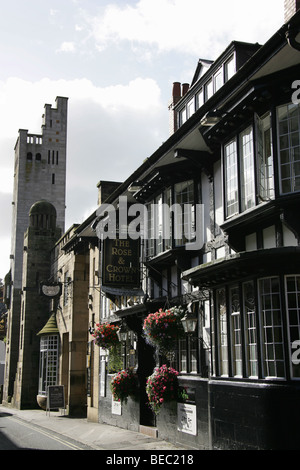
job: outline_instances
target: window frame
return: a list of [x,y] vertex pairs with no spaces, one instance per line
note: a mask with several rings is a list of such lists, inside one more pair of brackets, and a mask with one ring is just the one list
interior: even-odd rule
[[[211,319],[211,362],[213,366],[212,375],[219,379],[227,379],[263,381],[269,382],[274,381],[279,382],[291,380],[300,381],[300,364],[292,363],[293,350],[292,345],[293,341],[297,340],[297,347],[299,351],[300,331],[300,274],[287,274],[271,275],[250,278],[233,283],[224,284],[214,290],[214,298]],[[236,289],[239,293],[240,319],[241,349],[242,364],[238,370],[242,370],[242,375],[236,373],[234,365],[235,357],[234,350],[235,346],[230,295],[231,289]],[[223,292],[222,302],[225,318],[222,326],[220,315],[220,300],[218,296],[221,291]],[[288,287],[288,281],[293,282],[295,286],[294,290]],[[225,341],[221,345],[221,337],[223,333]],[[299,352],[296,358],[299,362]],[[248,295],[246,293],[248,284]]]
[[40,348],[39,371],[38,394],[42,396],[47,396],[47,391],[49,386],[57,385],[58,380],[59,364],[59,335],[57,334],[52,335],[42,336],[40,339]]
[[[188,243],[193,242],[193,239],[189,239],[185,237],[186,233],[184,224],[187,218],[190,222],[189,234],[192,235],[195,231],[196,215],[196,205],[199,199],[199,181],[193,177],[182,181],[176,182],[158,192],[146,205],[147,209],[147,238],[145,246],[146,248],[146,258],[152,258],[174,248],[178,248],[184,246]],[[191,190],[187,192],[187,201],[184,200],[185,193],[183,189],[181,192],[176,193],[176,185],[188,186],[192,186]],[[191,211],[191,218],[183,212],[179,206],[185,204],[189,205]],[[160,201],[162,213],[158,212],[158,201]],[[160,244],[157,238],[162,232],[162,239]],[[158,219],[161,218],[161,230],[158,226]],[[180,196],[180,201],[176,200],[176,194]],[[175,227],[175,223],[181,220],[181,223]],[[175,238],[179,231],[181,238]],[[167,209],[173,208],[173,211]]]
[[[281,195],[292,194],[300,191],[300,103],[296,104],[289,102],[278,105],[276,108],[276,122],[278,154],[279,180],[279,190]],[[280,110],[286,106],[287,115],[286,113],[287,119],[279,119]],[[283,190],[283,181],[290,182],[290,186],[289,190]],[[284,122],[286,122],[287,132],[281,134],[281,126],[283,129]],[[294,109],[297,109],[296,117],[289,111]],[[294,160],[296,148],[298,152],[298,159]],[[282,158],[285,153],[285,163],[282,163]],[[293,127],[295,124],[297,120],[297,128]],[[298,171],[294,172],[297,164]],[[285,141],[287,146],[283,146]],[[282,171],[285,170],[286,174]]]

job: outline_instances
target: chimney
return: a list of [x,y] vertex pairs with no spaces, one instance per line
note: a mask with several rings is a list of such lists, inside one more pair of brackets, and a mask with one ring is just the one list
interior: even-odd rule
[[187,92],[189,89],[189,84],[186,83],[182,85],[182,96],[184,96]]
[[169,120],[170,135],[172,135],[177,130],[178,126],[177,117],[177,113],[174,109],[174,107],[182,97],[181,90],[181,83],[179,82],[174,82],[173,85],[172,93],[172,97],[170,102],[168,108],[170,112],[170,122]]
[[300,8],[300,0],[285,0],[284,3],[284,22],[287,23],[290,19]]
[[106,181],[100,180],[97,185],[98,191],[98,198],[97,202],[98,206],[99,206],[104,203],[109,196],[114,192],[121,183],[119,182],[110,181]]

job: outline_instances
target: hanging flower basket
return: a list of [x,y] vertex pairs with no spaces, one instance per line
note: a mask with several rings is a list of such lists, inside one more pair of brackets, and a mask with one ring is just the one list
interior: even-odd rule
[[167,402],[173,401],[173,400],[177,401],[183,398],[187,398],[186,391],[180,388],[178,382],[178,378],[179,372],[172,368],[165,365],[163,365],[160,367],[155,369],[154,373],[147,379],[146,386],[146,391],[151,409],[152,409],[155,414],[158,414],[162,405]]
[[185,313],[183,309],[178,307],[174,307],[164,311],[161,308],[158,312],[149,314],[144,321],[143,330],[147,341],[159,350],[162,354],[166,354],[175,348],[176,342],[177,339],[183,337],[184,333],[183,327],[181,321],[181,319]]
[[117,334],[119,328],[115,325],[107,323],[100,324],[98,323],[97,322],[96,327],[94,333],[91,335],[95,338],[94,340],[96,345],[105,349],[109,349],[109,348],[118,344],[119,340]]
[[137,383],[137,377],[135,373],[130,369],[125,369],[115,374],[111,382],[111,389],[113,397],[115,401],[126,402],[129,396],[134,397],[136,394],[138,381]]

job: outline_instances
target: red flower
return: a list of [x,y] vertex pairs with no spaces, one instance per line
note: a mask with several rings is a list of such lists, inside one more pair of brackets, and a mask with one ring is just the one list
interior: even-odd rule
[[102,324],[97,323],[96,328],[92,336],[95,338],[94,340],[97,345],[105,349],[107,349],[117,344],[119,340],[118,339],[117,332],[119,328],[115,325],[106,323]]

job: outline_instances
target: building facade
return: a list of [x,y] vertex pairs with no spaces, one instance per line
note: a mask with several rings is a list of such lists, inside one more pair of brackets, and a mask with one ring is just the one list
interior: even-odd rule
[[[299,395],[300,360],[299,251],[300,228],[298,224],[300,167],[300,22],[299,1],[286,1],[284,25],[263,45],[233,41],[215,61],[199,60],[190,85],[174,82],[170,107],[170,137],[123,183],[102,181],[98,185],[98,209],[80,225],[75,225],[58,239],[51,253],[51,280],[60,287],[50,331],[58,340],[57,355],[55,382],[65,386],[66,405],[71,415],[86,407],[88,419],[142,432],[197,449],[298,449],[300,436],[297,424],[300,416]],[[159,410],[149,406],[149,379],[157,369],[176,372],[176,386],[183,393],[159,405]],[[155,335],[167,342],[165,348],[149,340],[145,320],[160,317],[161,312],[172,313],[176,321],[176,339],[172,343],[165,323]],[[126,399],[118,401],[113,395],[112,382],[120,375],[132,377],[134,388]],[[43,342],[39,357],[46,357],[47,347]],[[109,332],[106,341],[97,332],[102,329]],[[45,397],[46,389],[43,382],[38,392]],[[49,332],[49,324],[41,332]]]
[[[110,384],[115,372],[116,360],[115,355],[100,347],[99,421],[146,432],[200,449],[279,449],[298,448],[299,434],[295,426],[300,410],[297,398],[299,391],[299,363],[297,353],[299,346],[298,274],[299,232],[296,214],[298,210],[298,175],[297,166],[300,134],[298,77],[300,59],[298,43],[299,13],[295,13],[265,45],[234,42],[207,68],[207,61],[199,61],[190,87],[174,84],[171,122],[174,132],[166,142],[126,181],[105,201],[117,212],[115,247],[120,248],[119,255],[125,257],[125,241],[119,239],[122,232],[122,203],[133,209],[138,204],[146,210],[147,232],[141,244],[140,261],[134,265],[140,273],[140,285],[135,291],[121,274],[125,272],[120,260],[105,262],[108,243],[103,237],[104,219],[98,214],[93,225],[99,239],[100,304],[100,322],[127,327],[127,339],[120,342],[120,368],[130,368],[136,372],[139,384],[138,398],[120,404],[113,401]],[[163,356],[147,343],[143,329],[144,320],[151,313],[172,307],[190,308],[197,317],[197,326],[194,332],[180,339],[173,355]],[[157,416],[149,408],[145,392],[146,381],[156,367],[165,364],[179,371],[178,380],[189,396],[182,402],[165,404]],[[181,208],[180,218],[164,211],[164,204]],[[111,272],[109,284],[105,275],[107,270]],[[189,418],[191,427],[182,425]]]
[[[19,130],[19,135],[15,147],[14,174],[14,182],[12,208],[11,266],[8,281],[6,296],[8,309],[8,323],[5,379],[3,396],[5,401],[11,402],[14,392],[14,383],[17,376],[17,368],[21,330],[20,322],[22,305],[22,286],[24,243],[24,235],[29,226],[29,213],[32,205],[43,199],[55,206],[57,225],[63,234],[65,227],[65,195],[66,171],[67,121],[67,105],[68,99],[63,97],[56,97],[56,109],[49,104],[45,105],[41,134],[34,135],[23,129]],[[44,279],[38,279],[39,274],[36,270],[36,284]]]

